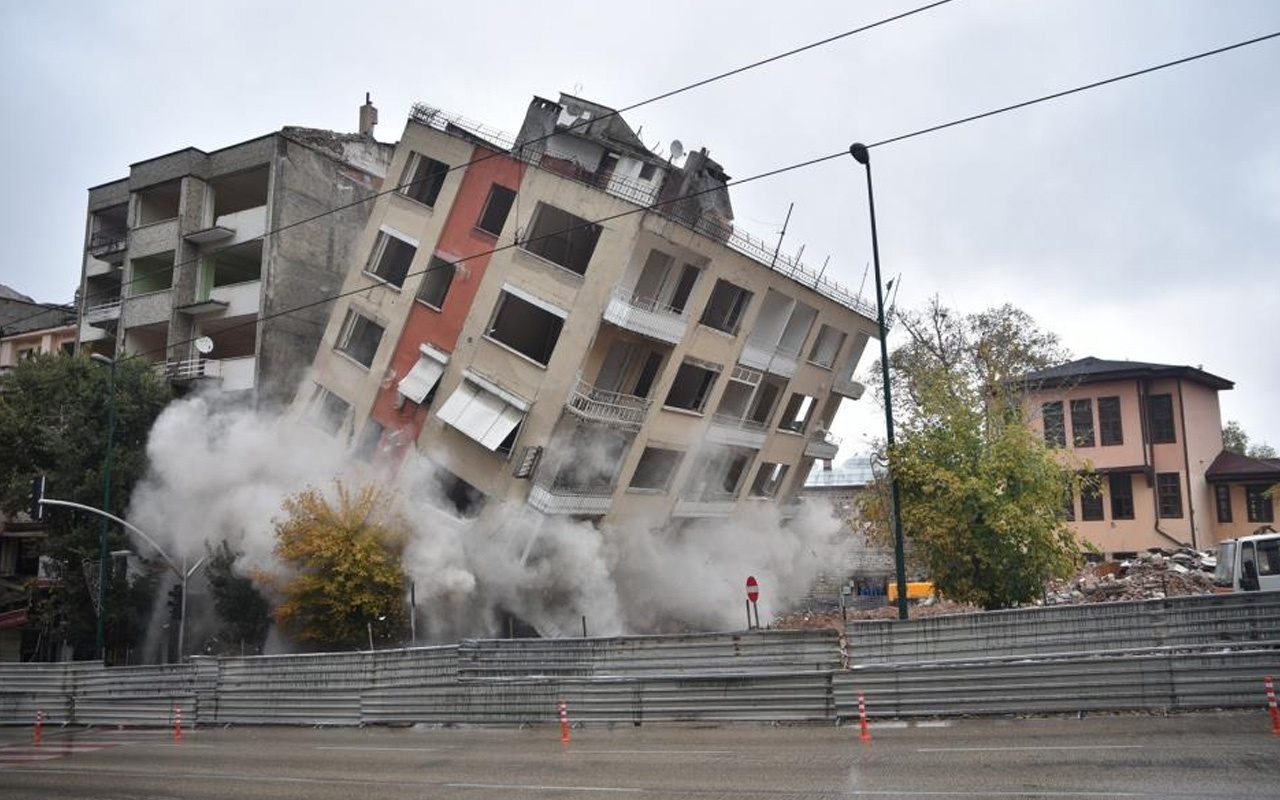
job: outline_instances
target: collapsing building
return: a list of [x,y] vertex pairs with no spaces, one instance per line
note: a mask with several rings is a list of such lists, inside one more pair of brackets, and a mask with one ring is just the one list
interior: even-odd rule
[[401,188],[376,200],[310,372],[311,387],[297,392],[296,414],[347,441],[362,458],[395,463],[411,446],[432,462],[438,491],[460,518],[478,517],[497,504],[524,503],[545,515],[567,515],[604,524],[621,519],[653,519],[657,525],[750,512],[757,503],[793,504],[815,459],[833,459],[838,444],[827,432],[841,402],[862,395],[853,373],[875,326],[873,310],[858,296],[734,227],[725,171],[703,150],[664,159],[647,147],[615,111],[563,94],[557,102],[535,97],[515,138],[422,104],[414,107],[387,173]]

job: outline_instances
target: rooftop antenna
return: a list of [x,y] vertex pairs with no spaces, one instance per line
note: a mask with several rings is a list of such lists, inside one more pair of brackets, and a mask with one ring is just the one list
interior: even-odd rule
[[817,275],[817,277],[815,280],[815,287],[819,284],[822,278],[829,263],[831,255],[828,255],[824,260],[823,264]]
[[685,153],[684,146],[680,140],[676,139],[671,142],[670,149],[670,156],[669,161],[677,161],[683,157]]
[[858,297],[860,300],[866,282],[869,266],[869,264],[864,264],[864,271],[860,285],[858,293]]
[[774,269],[780,250],[782,242],[785,236],[794,207],[794,201],[789,206],[783,227],[779,234],[779,240],[772,258],[770,265],[770,269]]

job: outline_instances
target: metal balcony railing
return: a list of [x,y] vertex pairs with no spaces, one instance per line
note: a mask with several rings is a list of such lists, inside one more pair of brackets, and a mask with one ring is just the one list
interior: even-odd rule
[[95,258],[125,250],[127,246],[128,235],[127,231],[117,230],[102,230],[92,234],[88,246],[89,253]]
[[718,413],[713,416],[712,424],[716,426],[735,429],[751,433],[757,433],[763,435],[767,435],[768,431],[768,425],[750,419],[733,417],[734,416]]
[[168,379],[176,381],[183,381],[221,377],[220,362],[215,359],[194,358],[190,359],[168,361],[157,365],[157,369]]
[[117,319],[121,316],[122,300],[117,299],[109,302],[100,304],[90,307],[85,310],[85,321],[90,324],[95,324],[112,321]]
[[592,421],[629,427],[638,428],[643,424],[651,405],[651,400],[620,393],[598,389],[579,377],[570,393],[567,408],[578,417]]

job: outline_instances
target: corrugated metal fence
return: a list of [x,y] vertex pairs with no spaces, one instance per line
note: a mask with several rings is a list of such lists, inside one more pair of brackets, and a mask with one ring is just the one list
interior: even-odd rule
[[107,668],[98,663],[0,665],[0,724],[30,724],[38,708],[50,723],[168,725],[175,705],[182,707],[184,723],[343,725],[407,723],[521,724],[556,721],[556,701],[567,699],[573,722],[628,724],[667,721],[834,721],[856,715],[857,693],[863,691],[872,717],[1136,709],[1153,710],[1263,706],[1262,675],[1280,673],[1279,593],[1015,611],[901,623],[856,623],[849,626],[850,669],[843,668],[842,643],[835,631],[757,631],[737,633],[551,640],[468,640],[454,646],[379,651],[237,658],[196,658],[182,666]]

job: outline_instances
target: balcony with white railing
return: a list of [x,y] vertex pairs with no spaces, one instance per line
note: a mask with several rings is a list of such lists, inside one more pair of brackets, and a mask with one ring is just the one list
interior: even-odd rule
[[717,413],[713,417],[705,438],[708,443],[747,447],[758,450],[763,446],[768,434],[768,426],[753,420]]
[[740,357],[739,361],[746,366],[773,374],[782,377],[789,378],[794,374],[800,354],[799,348],[792,348],[780,346],[772,347],[765,347],[757,343],[748,340]]
[[638,296],[632,290],[619,286],[614,289],[603,316],[606,321],[621,328],[671,344],[676,344],[681,341],[688,326],[688,318],[686,313],[661,304],[652,298]]
[[252,356],[220,359],[197,358],[164,362],[155,366],[167,379],[179,383],[186,383],[209,380],[218,380],[222,391],[238,391],[253,388],[255,384],[256,358]]
[[737,495],[726,493],[705,493],[699,497],[691,498],[683,497],[678,499],[673,511],[673,516],[677,517],[694,518],[723,517],[732,514],[737,505]]
[[566,408],[571,413],[584,420],[632,429],[638,429],[643,425],[651,405],[651,400],[620,393],[598,389],[579,377],[570,393]]
[[102,303],[86,308],[84,318],[86,323],[93,325],[101,325],[118,321],[121,315],[122,302],[119,298],[108,302]]
[[816,431],[810,438],[806,445],[804,452],[804,456],[829,461],[837,456],[842,439],[828,432]]

